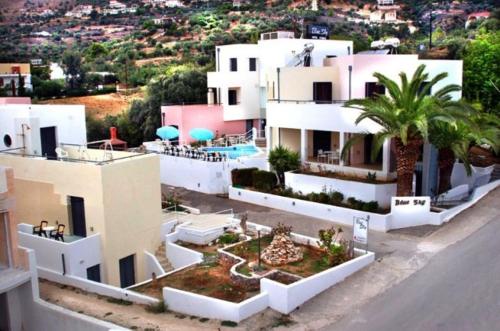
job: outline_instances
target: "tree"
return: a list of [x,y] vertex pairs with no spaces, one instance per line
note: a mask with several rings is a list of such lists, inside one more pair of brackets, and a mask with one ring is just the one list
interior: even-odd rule
[[[396,151],[397,175],[397,196],[411,196],[414,169],[420,154],[420,149],[424,142],[428,140],[429,132],[429,126],[441,121],[448,122],[453,122],[453,113],[459,108],[457,102],[452,101],[451,92],[461,91],[459,85],[448,85],[435,92],[433,96],[427,95],[436,84],[447,77],[447,73],[442,73],[429,80],[428,74],[424,73],[425,65],[420,65],[409,82],[405,72],[399,74],[401,82],[400,86],[394,81],[379,73],[374,74],[380,84],[384,86],[390,95],[377,95],[373,98],[357,99],[346,102],[346,106],[363,111],[356,120],[356,124],[366,119],[370,119],[382,127],[381,131],[373,135],[373,141],[372,158],[375,159],[383,144],[386,139],[394,139]],[[342,158],[345,159],[351,147],[357,139],[350,139],[345,145],[342,151]]]
[[439,185],[438,190],[439,194],[446,192],[451,188],[451,176],[454,164],[457,158],[463,162],[468,175],[471,175],[471,170],[468,152],[471,143],[482,145],[485,144],[491,147],[497,154],[500,146],[500,137],[499,120],[496,116],[473,111],[465,113],[467,116],[459,120],[452,124],[442,122],[433,124],[430,129],[430,141],[438,150]]
[[64,72],[67,77],[67,82],[69,83],[69,87],[72,89],[80,88],[84,80],[85,76],[85,72],[82,67],[81,58],[82,60],[81,54],[75,51],[69,51],[64,52],[62,60]]
[[468,100],[480,102],[485,110],[492,113],[500,114],[500,30],[488,33],[481,33],[465,47],[464,66],[464,95]]
[[285,184],[284,172],[290,171],[297,170],[300,165],[300,157],[298,153],[290,150],[287,148],[280,145],[270,151],[268,161],[273,169],[277,174],[281,186]]

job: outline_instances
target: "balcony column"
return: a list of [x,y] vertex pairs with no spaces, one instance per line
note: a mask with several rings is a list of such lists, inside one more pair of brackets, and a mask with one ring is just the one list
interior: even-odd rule
[[[345,133],[343,132],[339,132],[339,152],[341,156],[342,151],[344,147],[345,141]],[[339,166],[344,166],[344,161],[339,155]]]
[[383,144],[382,151],[382,171],[384,174],[388,174],[389,173],[390,163],[390,149],[391,141],[390,139],[386,139]]
[[300,140],[301,144],[300,147],[300,151],[301,161],[303,162],[307,162],[308,156],[308,133],[306,129],[301,129],[301,135]]

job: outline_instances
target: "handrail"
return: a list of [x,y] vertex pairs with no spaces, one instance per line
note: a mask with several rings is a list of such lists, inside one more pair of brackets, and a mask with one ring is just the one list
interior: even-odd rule
[[321,100],[301,100],[281,99],[268,99],[268,102],[285,103],[307,104],[311,103],[318,104],[342,104],[348,101],[346,100],[325,100],[327,101]]

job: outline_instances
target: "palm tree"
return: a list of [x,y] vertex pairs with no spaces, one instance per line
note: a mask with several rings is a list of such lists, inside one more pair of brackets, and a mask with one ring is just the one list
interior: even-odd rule
[[470,175],[472,170],[470,164],[468,153],[471,143],[480,144],[485,144],[493,148],[496,154],[498,153],[500,141],[500,132],[498,119],[494,115],[475,112],[468,112],[469,116],[458,121],[453,125],[446,123],[436,123],[430,127],[430,141],[438,150],[439,185],[438,190],[439,194],[445,192],[451,188],[451,176],[455,160],[458,159],[463,162],[468,175]]
[[[382,130],[374,135],[372,153],[372,159],[375,159],[385,139],[394,139],[396,156],[397,186],[397,196],[411,196],[414,169],[420,155],[423,143],[429,139],[429,126],[438,122],[445,122],[454,123],[453,115],[459,107],[457,102],[452,101],[451,92],[461,91],[459,85],[447,85],[437,91],[432,95],[428,95],[434,85],[447,77],[447,73],[441,73],[429,80],[428,74],[424,73],[425,65],[421,65],[417,68],[410,81],[404,72],[399,74],[401,82],[400,86],[394,81],[379,73],[374,74],[380,84],[386,87],[389,95],[377,95],[372,98],[349,100],[344,106],[357,109],[362,111],[361,115],[356,119],[356,125],[365,119],[370,119],[381,126]],[[350,139],[345,145],[342,151],[342,158],[346,159],[349,150],[357,139]]]

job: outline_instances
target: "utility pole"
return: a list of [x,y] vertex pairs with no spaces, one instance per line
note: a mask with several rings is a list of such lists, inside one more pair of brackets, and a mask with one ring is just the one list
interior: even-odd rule
[[432,20],[433,5],[431,0],[430,4],[429,21],[429,50],[431,50],[432,46]]

